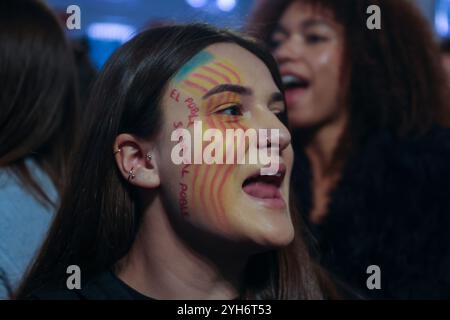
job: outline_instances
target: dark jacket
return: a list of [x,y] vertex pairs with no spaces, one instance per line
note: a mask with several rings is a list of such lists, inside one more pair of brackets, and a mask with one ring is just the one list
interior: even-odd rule
[[[315,248],[321,263],[332,275],[352,292],[366,298],[389,299],[450,299],[450,133],[447,129],[435,128],[428,134],[419,138],[398,139],[386,132],[375,135],[356,153],[348,160],[339,183],[332,193],[327,217],[321,225],[309,225],[315,240],[310,246]],[[296,152],[296,164],[294,170],[294,179],[305,222],[311,209],[311,175],[306,157],[301,152]],[[381,275],[381,289],[368,290],[366,281],[372,275],[365,272],[370,265],[380,266]]]

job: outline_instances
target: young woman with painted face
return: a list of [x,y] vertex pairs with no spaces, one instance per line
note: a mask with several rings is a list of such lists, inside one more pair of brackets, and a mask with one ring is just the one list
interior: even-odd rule
[[[290,298],[319,299],[331,294],[323,292],[325,285],[308,256],[295,214],[290,213],[289,181],[293,160],[290,135],[282,121],[285,115],[285,106],[276,65],[270,54],[253,43],[228,32],[201,25],[187,25],[156,28],[142,33],[122,47],[110,58],[97,80],[90,103],[90,115],[85,121],[84,134],[77,152],[69,186],[65,192],[56,221],[40,255],[18,294],[18,298],[121,299],[212,299],[259,298],[286,299]],[[239,164],[174,164],[173,152],[178,141],[173,141],[173,131],[181,128],[193,133],[195,121],[202,121],[203,129],[214,128],[222,132],[228,129],[279,129],[278,150],[281,162],[277,173],[269,178],[260,176],[261,165]],[[82,290],[66,290],[67,267],[76,264],[81,270]],[[229,149],[227,141],[223,149]]]
[[[363,296],[381,298],[450,297],[450,249],[448,235],[450,203],[448,196],[450,189],[450,134],[437,125],[448,123],[444,83],[439,64],[438,51],[431,32],[418,11],[406,1],[364,0],[329,1],[325,0],[285,0],[264,2],[256,11],[248,29],[268,44],[277,60],[284,84],[295,155],[294,176],[298,190],[297,195],[305,218],[315,232],[322,254],[322,262],[337,278]],[[366,271],[371,264],[381,267],[381,290],[369,290],[365,283],[369,275]],[[381,11],[381,30],[372,30],[367,27],[367,7],[377,5]]]

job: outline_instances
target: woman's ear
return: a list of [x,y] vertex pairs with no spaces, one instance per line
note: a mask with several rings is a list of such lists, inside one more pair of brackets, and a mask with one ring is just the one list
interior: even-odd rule
[[153,146],[152,142],[142,140],[130,134],[121,134],[116,137],[113,151],[118,168],[124,178],[131,184],[143,188],[157,188],[160,184],[160,178],[158,168],[152,152]]

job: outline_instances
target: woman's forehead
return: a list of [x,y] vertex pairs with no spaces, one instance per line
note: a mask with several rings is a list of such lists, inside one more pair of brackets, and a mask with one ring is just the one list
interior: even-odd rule
[[323,4],[315,3],[311,3],[307,1],[294,1],[287,7],[279,19],[282,21],[288,18],[291,20],[303,20],[307,19],[322,20],[328,23],[335,23],[335,16],[332,10]]
[[210,46],[201,51],[192,58],[178,71],[173,80],[173,85],[178,85],[182,84],[190,86],[195,86],[200,90],[213,85],[224,84],[236,84],[253,86],[259,83],[264,86],[264,79],[271,80],[271,75],[266,65],[257,57],[246,49],[234,43],[218,43]]

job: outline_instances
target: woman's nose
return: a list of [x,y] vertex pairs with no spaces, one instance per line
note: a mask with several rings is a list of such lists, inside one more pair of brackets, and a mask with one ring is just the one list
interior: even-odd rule
[[302,45],[301,39],[296,35],[291,35],[290,37],[280,43],[273,53],[279,64],[285,62],[298,59],[302,57],[303,50]]
[[[290,145],[291,141],[291,136],[289,131],[277,117],[270,111],[271,117],[270,121],[267,121],[263,127],[267,129],[265,130],[268,134],[259,135],[258,147],[261,148],[270,148],[270,147],[279,149],[280,153]],[[268,118],[266,114],[266,120]]]
[[[280,122],[281,125],[278,129],[277,127],[278,141],[278,146],[280,153],[290,145],[291,141],[291,137],[290,133],[286,127]],[[269,140],[270,143],[273,143],[271,142],[273,141]]]

